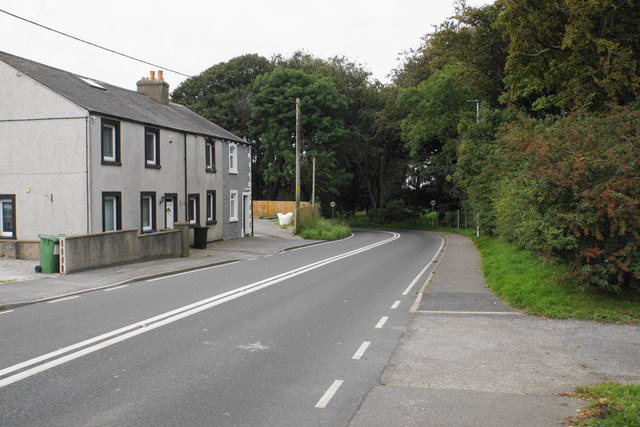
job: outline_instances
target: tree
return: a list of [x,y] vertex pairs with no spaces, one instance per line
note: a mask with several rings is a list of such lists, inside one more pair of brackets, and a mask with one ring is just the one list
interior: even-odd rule
[[220,63],[207,69],[199,75],[188,79],[175,89],[172,95],[172,101],[184,105],[195,112],[239,136],[252,140],[247,124],[251,114],[251,107],[247,99],[248,94],[256,77],[273,69],[273,65],[265,58],[255,54],[249,54],[234,58],[227,62]]
[[413,171],[408,184],[422,195],[418,203],[425,207],[427,199],[440,199],[446,204],[458,205],[460,196],[453,182],[453,176],[455,169],[459,121],[465,116],[470,119],[475,117],[467,100],[475,97],[474,93],[460,82],[461,65],[447,65],[443,70],[437,71],[428,79],[416,87],[401,90],[398,99],[398,104],[407,114],[401,124],[402,138],[409,152]]
[[308,74],[300,70],[278,68],[271,72],[261,75],[256,79],[253,89],[255,93],[250,99],[254,108],[249,124],[250,131],[258,138],[261,155],[258,167],[263,171],[263,178],[267,187],[265,196],[269,199],[290,198],[294,197],[295,165],[295,112],[294,99],[301,98],[301,116],[302,144],[301,148],[302,180],[310,184],[303,188],[306,198],[310,197],[311,169],[312,158],[316,158],[318,172],[316,182],[320,198],[326,201],[330,196],[338,194],[338,189],[348,177],[345,171],[337,168],[336,151],[343,142],[344,124],[341,115],[346,106],[345,98],[340,95],[331,79],[318,75]]

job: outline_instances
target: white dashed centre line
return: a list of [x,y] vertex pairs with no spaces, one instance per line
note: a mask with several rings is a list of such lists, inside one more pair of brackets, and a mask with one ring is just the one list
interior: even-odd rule
[[47,303],[51,304],[55,303],[69,300],[78,298],[81,296],[75,295],[77,296],[72,296],[64,298],[56,299],[57,300],[48,301]]
[[363,355],[368,348],[371,343],[366,341],[364,342],[363,342],[359,349],[357,351],[352,358],[354,360],[360,360]]
[[15,310],[8,310],[0,312],[0,315],[5,314],[7,314],[12,312]]
[[382,328],[388,319],[390,317],[386,316],[383,316],[375,327],[377,329],[378,329]]
[[395,309],[400,305],[401,301],[395,301],[395,302],[391,307],[391,309]]
[[339,388],[342,384],[344,380],[335,380],[334,382],[318,402],[315,406],[315,408],[326,408],[326,407]]

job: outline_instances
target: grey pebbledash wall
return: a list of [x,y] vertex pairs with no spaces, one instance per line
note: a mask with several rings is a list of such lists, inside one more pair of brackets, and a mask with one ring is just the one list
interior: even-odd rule
[[[223,145],[223,153],[224,157],[223,166],[224,179],[223,198],[223,219],[224,223],[223,232],[225,240],[243,237],[242,233],[243,205],[243,193],[251,193],[251,146],[243,144],[236,144],[237,148],[237,174],[229,173],[229,163],[228,159],[229,147],[229,143],[225,142]],[[232,190],[236,190],[238,195],[238,220],[230,223],[230,195]],[[245,234],[249,234],[251,230],[245,230]],[[251,195],[248,200],[251,202]]]

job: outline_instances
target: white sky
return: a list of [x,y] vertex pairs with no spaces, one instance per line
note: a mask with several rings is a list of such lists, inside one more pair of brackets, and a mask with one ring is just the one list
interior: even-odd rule
[[[296,0],[170,0],[114,0],[102,1],[80,0],[0,0],[0,9],[122,53],[191,75],[196,75],[214,65],[248,53],[255,53],[269,58],[275,54],[289,56],[298,49],[322,58],[339,55],[362,64],[378,80],[388,82],[388,74],[399,65],[398,58],[401,52],[419,46],[421,37],[454,13],[454,0]],[[84,44],[24,22],[0,12],[0,50],[65,70],[133,90],[136,82],[155,68]],[[186,78],[165,70],[165,77],[173,90]],[[492,1],[467,0],[469,6],[479,6]]]

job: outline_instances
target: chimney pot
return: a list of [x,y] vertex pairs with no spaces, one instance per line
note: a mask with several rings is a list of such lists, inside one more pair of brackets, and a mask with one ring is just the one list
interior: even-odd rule
[[150,71],[150,75],[149,79],[151,80],[155,80],[155,71]]
[[157,75],[158,73],[158,80],[163,80],[163,72],[162,70],[158,70]]

